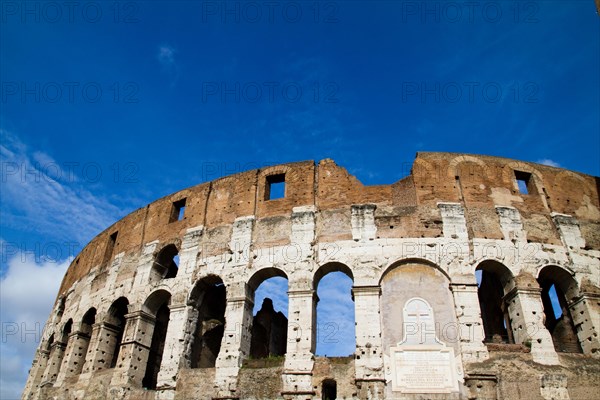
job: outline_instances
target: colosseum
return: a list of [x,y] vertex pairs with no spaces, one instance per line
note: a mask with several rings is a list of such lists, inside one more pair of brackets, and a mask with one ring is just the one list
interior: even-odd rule
[[[417,154],[409,176],[389,185],[366,186],[331,160],[296,162],[242,172],[179,191],[136,210],[100,233],[75,257],[65,275],[31,368],[22,399],[490,399],[597,399],[600,376],[600,178],[555,167],[488,156],[425,152]],[[317,287],[324,276],[339,271],[352,279],[351,299],[354,309],[355,351],[347,357],[316,356]],[[267,298],[258,313],[253,314],[256,289],[272,276],[287,279],[288,317],[275,311]]]

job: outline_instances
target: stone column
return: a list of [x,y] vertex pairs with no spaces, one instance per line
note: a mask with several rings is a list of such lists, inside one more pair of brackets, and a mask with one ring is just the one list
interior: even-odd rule
[[600,338],[597,336],[600,331],[600,294],[583,292],[578,299],[570,303],[568,307],[577,331],[577,335],[584,354],[590,355],[596,358],[600,358]]
[[[193,334],[193,327],[188,327],[188,318],[189,312],[192,307],[184,304],[170,306],[170,316],[160,370],[157,379],[157,391],[160,391],[159,398],[164,399],[174,398],[177,375],[179,370],[185,363],[186,344],[185,339],[186,334]],[[192,332],[188,332],[191,328]]]
[[385,384],[383,361],[383,351],[381,335],[380,304],[381,286],[375,285],[373,286],[353,286],[352,291],[355,305],[356,341],[355,366],[355,379],[361,398],[382,398]]
[[87,374],[95,371],[109,368],[112,360],[115,349],[115,342],[119,331],[118,327],[105,322],[101,322],[93,325],[92,338],[90,342],[88,354],[83,372]]
[[69,339],[60,373],[57,378],[57,384],[61,384],[65,378],[77,375],[81,372],[90,341],[90,337],[88,333],[80,331],[75,331],[69,335]]
[[287,344],[283,377],[283,396],[287,399],[304,399],[315,394],[312,385],[312,373],[314,362],[314,354],[316,330],[315,322],[316,312],[316,292],[311,289],[306,289],[304,284],[302,288],[295,288],[288,291],[288,321]]
[[155,317],[141,310],[139,310],[125,315],[125,328],[117,362],[115,368],[118,372],[113,374],[111,382],[111,386],[125,387],[126,386],[141,387],[145,373],[155,324]]
[[544,325],[544,312],[541,297],[541,289],[538,287],[524,287],[517,286],[504,296],[505,303],[508,305],[508,310],[511,321],[511,327],[516,344],[530,344],[533,361],[543,364],[552,365],[559,364],[558,356],[554,348],[553,341],[551,335]]
[[35,398],[35,394],[39,388],[45,371],[46,370],[50,354],[50,351],[46,350],[38,350],[28,377],[23,394],[22,399],[27,400]]
[[55,341],[51,346],[48,364],[43,376],[41,385],[43,386],[49,383],[54,383],[59,373],[62,362],[67,344],[59,341]]
[[242,282],[230,285],[227,289],[227,304],[225,314],[225,322],[224,333],[219,354],[215,363],[215,384],[218,389],[218,398],[238,398],[236,393],[237,389],[237,379],[238,373],[243,361],[250,354],[251,328],[253,317],[253,302],[247,292],[246,284]]
[[458,325],[458,331],[463,362],[477,362],[485,360],[489,358],[488,350],[484,343],[485,337],[478,295],[478,287],[473,275],[473,282],[455,283],[449,284],[453,295]]

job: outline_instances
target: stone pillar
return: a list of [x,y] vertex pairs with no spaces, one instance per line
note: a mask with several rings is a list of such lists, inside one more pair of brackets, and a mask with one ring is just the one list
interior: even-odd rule
[[381,286],[354,286],[352,290],[355,306],[356,343],[355,364],[355,379],[361,398],[383,398],[383,392],[385,384],[383,361],[383,352],[381,335],[380,304]]
[[472,282],[456,283],[451,283],[450,286],[454,299],[455,308],[457,319],[460,345],[463,362],[477,362],[485,360],[489,358],[488,350],[484,343],[485,337],[478,295],[478,287],[473,275]]
[[182,304],[180,305],[171,305],[169,322],[161,364],[157,379],[157,391],[161,391],[159,398],[164,399],[174,398],[174,393],[178,371],[185,363],[185,353],[187,349],[185,338],[186,334],[193,335],[193,327],[189,327],[188,320],[189,311],[193,307]]
[[60,373],[57,378],[57,384],[61,384],[65,378],[77,375],[81,373],[90,341],[90,337],[88,333],[80,331],[75,331],[69,335],[69,339]]
[[35,395],[40,386],[44,373],[47,367],[50,354],[50,351],[46,350],[38,350],[28,377],[22,397],[23,400],[27,400],[35,398]]
[[106,322],[101,322],[93,325],[92,338],[90,342],[88,354],[84,368],[84,373],[88,373],[109,368],[112,360],[115,349],[115,344],[119,331],[118,327],[115,326]]
[[559,364],[558,356],[554,348],[553,341],[551,335],[544,325],[544,312],[541,297],[541,289],[538,287],[521,287],[517,286],[504,296],[505,302],[508,306],[509,315],[511,320],[511,327],[515,343],[530,345],[533,361],[543,364],[552,365]]
[[365,204],[361,205],[351,205],[351,224],[353,240],[358,241],[374,240],[376,237],[377,228],[375,222],[374,213],[376,209],[376,204]]
[[237,389],[237,379],[238,373],[244,359],[250,354],[251,332],[251,328],[253,317],[253,301],[248,295],[245,283],[242,282],[230,285],[227,289],[227,304],[225,314],[225,322],[224,333],[219,354],[215,363],[215,384],[218,389],[218,398],[238,398],[236,393]]
[[51,346],[49,358],[47,367],[43,375],[41,385],[43,386],[49,383],[54,383],[59,373],[62,362],[67,344],[59,341],[55,341]]
[[125,387],[126,386],[141,387],[145,373],[153,335],[155,322],[155,317],[141,310],[124,315],[126,319],[125,328],[117,362],[115,369],[120,372],[114,373],[111,382],[111,386]]
[[569,310],[576,328],[578,338],[583,352],[596,358],[600,358],[600,339],[597,334],[600,330],[600,294],[594,293],[589,293],[583,292],[579,298],[568,305]]
[[315,394],[312,385],[312,373],[314,362],[314,354],[316,330],[315,322],[316,312],[316,291],[304,288],[295,288],[288,291],[288,323],[287,344],[283,377],[283,388],[282,395],[287,399],[304,399]]
[[556,213],[551,213],[552,218],[557,229],[564,244],[567,248],[578,249],[585,247],[585,241],[581,234],[579,224],[577,219],[569,215]]

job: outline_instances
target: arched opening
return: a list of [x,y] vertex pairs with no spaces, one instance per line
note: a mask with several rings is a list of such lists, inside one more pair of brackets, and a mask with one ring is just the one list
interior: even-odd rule
[[337,397],[337,384],[335,380],[331,379],[325,379],[322,383],[322,400],[335,400]]
[[[459,351],[460,334],[457,321],[453,295],[450,289],[450,281],[446,273],[432,263],[422,260],[404,260],[389,267],[381,279],[380,313],[381,311],[383,350],[389,357],[393,356],[390,349],[400,343],[443,343],[449,347],[453,347],[455,352]],[[356,355],[356,359],[364,359],[376,355],[375,351],[365,347]],[[427,306],[413,314],[408,311],[414,304]]]
[[82,319],[80,330],[80,342],[81,346],[74,350],[77,352],[75,361],[74,366],[74,374],[78,374],[82,371],[86,361],[87,355],[88,350],[93,328],[96,318],[96,308],[91,308],[85,314]]
[[149,313],[155,317],[154,327],[144,377],[142,381],[142,386],[147,389],[156,389],[157,379],[161,364],[163,355],[170,314],[169,306],[171,297],[170,293],[164,290],[160,290],[150,295],[143,306]]
[[481,262],[475,271],[478,287],[478,295],[485,335],[484,343],[514,343],[514,339],[510,323],[510,319],[507,305],[504,300],[504,296],[508,291],[508,287],[511,283],[513,279],[511,272],[502,264],[492,260]]
[[53,332],[46,342],[44,347],[44,351],[39,359],[38,374],[35,379],[36,385],[37,386],[45,383],[50,361],[52,354],[54,346],[54,334]]
[[545,325],[552,337],[556,352],[582,353],[575,326],[569,308],[569,302],[577,298],[578,289],[576,282],[570,274],[562,268],[555,266],[547,266],[542,269],[538,277],[538,282],[542,290],[541,294],[545,317]]
[[[49,359],[50,364],[47,367],[46,375],[44,380],[47,382],[55,382],[61,368],[64,356],[64,355],[72,328],[73,321],[70,318],[64,325],[58,340],[51,343]],[[54,339],[53,335],[51,338]]]
[[164,279],[168,279],[176,277],[178,271],[179,255],[178,256],[179,249],[173,244],[169,244],[160,250],[156,256],[152,268],[152,276],[151,280],[155,282]]
[[114,368],[117,364],[124,332],[126,320],[125,315],[128,314],[128,308],[129,302],[125,297],[121,297],[114,302],[109,309],[107,319],[105,322],[105,327],[108,331],[109,335],[107,338],[107,352],[106,359],[110,360],[109,368]]
[[287,294],[288,286],[287,276],[282,271],[275,268],[268,268],[257,272],[250,280],[248,284],[254,302],[253,319],[251,334],[250,357],[255,359],[282,356],[286,353],[287,341],[287,323],[288,298]]
[[319,268],[315,274],[314,284],[317,294],[316,317],[317,341],[315,354],[322,356],[347,356],[355,353],[356,348],[355,325],[355,308],[352,294],[353,278],[352,271],[346,265],[339,263],[329,263]]
[[195,312],[193,316],[196,320],[190,359],[190,368],[213,368],[219,353],[224,332],[225,322],[226,296],[226,290],[225,286],[220,278],[216,276],[209,276],[200,280],[195,286],[190,295],[189,304],[193,306]]

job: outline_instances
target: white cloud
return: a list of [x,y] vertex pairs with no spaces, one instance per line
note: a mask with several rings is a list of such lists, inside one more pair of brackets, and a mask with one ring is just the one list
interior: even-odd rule
[[[75,251],[117,219],[121,210],[106,199],[95,195],[86,188],[86,182],[66,175],[54,158],[44,152],[33,150],[13,134],[1,129],[0,155],[2,194],[2,205],[0,212],[3,226],[28,236],[26,243],[17,242],[7,236],[0,238],[1,255],[3,268],[0,272],[0,319],[2,323],[2,341],[0,345],[0,399],[18,399],[23,389],[42,331],[55,300],[63,276]],[[62,253],[64,243],[69,243],[70,251],[66,254]]]
[[164,70],[170,78],[170,85],[172,88],[176,84],[179,77],[179,66],[175,59],[177,51],[174,47],[164,44],[158,47],[158,52],[157,57]]
[[57,174],[63,177],[67,176],[51,156],[39,151],[32,151],[14,135],[4,130],[0,130],[2,141],[0,148],[0,158],[2,165],[2,206],[0,213],[4,225],[18,230],[40,234],[58,241],[77,241],[80,247],[116,220],[122,211],[105,199],[96,196],[86,189],[85,184],[74,179],[55,180]]
[[161,64],[169,67],[174,65],[175,64],[175,60],[174,58],[176,51],[174,48],[168,45],[160,45],[159,48],[158,54],[158,58]]
[[561,167],[560,164],[550,159],[541,159],[537,161],[535,161],[539,164],[541,164],[554,167]]
[[0,280],[0,318],[2,326],[2,340],[0,344],[0,399],[19,399],[24,387],[35,351],[39,343],[41,334],[54,302],[62,279],[71,260],[66,260],[58,263],[47,261],[37,264],[32,253],[21,253],[8,260],[8,268]]

